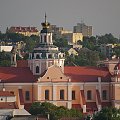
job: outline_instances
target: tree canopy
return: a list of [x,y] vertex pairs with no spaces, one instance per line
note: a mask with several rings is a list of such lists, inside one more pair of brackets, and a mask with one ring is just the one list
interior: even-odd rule
[[52,104],[53,103],[44,102],[40,103],[42,102],[34,102],[31,106],[30,110],[28,111],[33,115],[40,115],[47,116],[49,113],[50,119],[51,120],[57,120],[63,117],[74,117],[81,118],[82,117],[82,113],[80,111],[73,109],[68,109],[62,106],[58,107],[57,106]]
[[93,120],[120,120],[120,109],[114,108],[103,108],[100,112],[96,113],[93,118],[95,119]]

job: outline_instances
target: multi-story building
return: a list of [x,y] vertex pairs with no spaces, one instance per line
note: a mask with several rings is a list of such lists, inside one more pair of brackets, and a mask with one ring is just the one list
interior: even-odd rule
[[68,41],[68,43],[77,44],[78,41],[83,41],[83,37],[82,33],[64,33],[63,32],[62,37]]
[[58,27],[55,25],[50,25],[50,29],[52,32],[54,36],[54,38],[59,39],[59,38],[63,38],[67,40],[69,44],[73,43],[71,44],[76,44],[78,40],[79,42],[79,40],[82,41],[83,39],[83,37],[82,33],[73,33],[73,32],[68,30],[64,30],[64,28],[62,27]]
[[113,50],[114,46],[113,44],[101,44],[100,47],[100,52],[104,54],[106,58],[111,59],[112,59],[113,54]]
[[89,36],[88,37],[92,36],[92,26],[88,26],[84,23],[78,23],[76,24],[78,25],[73,27],[73,32],[76,33],[82,33],[84,37],[85,36]]
[[[52,33],[49,29],[50,24],[46,20],[46,16],[44,21],[46,22],[42,23],[43,28],[40,34],[40,42],[36,48],[34,48],[33,52],[29,54],[29,58],[27,61],[23,60],[17,62],[17,67],[0,67],[0,73],[1,85],[0,87],[1,91],[11,91],[16,97],[16,101],[19,107],[25,108],[27,110],[29,109],[31,104],[36,101],[43,102],[49,102],[54,104],[58,106],[64,106],[68,108],[75,108],[80,110],[84,113],[98,111],[102,109],[102,107],[109,106],[120,107],[120,97],[119,93],[120,91],[119,87],[120,77],[120,61],[114,61],[114,63],[110,61],[106,61],[106,67],[103,68],[99,67],[91,67],[69,66],[64,66],[64,54],[58,51],[58,47],[53,45],[52,37]],[[13,56],[12,63],[16,63],[15,56],[16,52],[13,52]]]
[[12,33],[16,33],[23,34],[25,36],[37,35],[38,37],[39,33],[39,32],[36,27],[23,27],[19,26],[18,28],[18,26],[14,27],[13,26],[11,27],[6,31]]

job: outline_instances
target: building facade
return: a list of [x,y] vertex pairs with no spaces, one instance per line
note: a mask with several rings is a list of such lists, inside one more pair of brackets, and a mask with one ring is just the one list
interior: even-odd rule
[[92,26],[88,26],[84,24],[86,23],[78,23],[76,24],[78,25],[73,27],[73,32],[78,33],[82,33],[84,37],[85,35],[87,37],[88,35],[88,37],[92,36]]
[[25,35],[23,36],[28,36],[35,35],[39,36],[40,32],[38,31],[36,27],[24,27],[18,26],[20,27],[16,26],[15,27],[14,26],[10,27],[7,31],[7,32],[12,33],[17,33]]
[[[42,25],[43,29],[41,30],[40,37],[40,42],[36,48],[34,48],[33,52],[29,54],[29,59],[26,61],[22,60],[17,62],[17,67],[0,67],[0,80],[1,78],[0,85],[1,83],[0,90],[3,91],[8,91],[13,93],[16,97],[16,102],[19,108],[29,110],[30,106],[33,102],[49,102],[54,104],[58,106],[64,106],[68,108],[75,108],[80,110],[84,113],[89,112],[100,111],[103,107],[108,106],[120,107],[120,98],[119,94],[120,90],[119,88],[120,78],[120,61],[113,62],[109,61],[104,62],[107,67],[91,67],[69,66],[64,66],[64,54],[58,51],[57,47],[53,45],[52,38],[52,34],[49,30],[50,23],[48,23],[45,15],[45,21]],[[13,56],[16,54],[14,52]]]

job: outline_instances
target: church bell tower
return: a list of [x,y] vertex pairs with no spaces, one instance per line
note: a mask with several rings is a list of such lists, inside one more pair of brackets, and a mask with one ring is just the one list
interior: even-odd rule
[[33,73],[33,75],[39,75],[49,68],[50,66],[54,65],[60,67],[63,72],[64,72],[64,53],[62,53],[59,51],[57,46],[53,45],[52,34],[52,33],[49,28],[51,23],[47,22],[47,17],[45,13],[45,20],[42,24],[41,22],[42,28],[42,29],[40,33],[40,42],[39,42],[37,47],[35,48],[34,48],[33,52],[29,54],[29,58],[28,62],[30,69]]

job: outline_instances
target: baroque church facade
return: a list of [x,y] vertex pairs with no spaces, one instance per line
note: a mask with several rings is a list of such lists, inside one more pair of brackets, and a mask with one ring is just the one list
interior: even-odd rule
[[[3,98],[2,93],[8,92],[14,95],[16,99],[16,104],[19,109],[24,109],[29,110],[30,106],[33,102],[49,102],[54,104],[58,106],[64,106],[68,108],[75,108],[80,110],[84,113],[98,111],[107,106],[113,106],[119,108],[120,106],[120,94],[119,96],[120,88],[120,64],[119,60],[115,61],[106,61],[105,63],[106,67],[91,67],[69,66],[64,66],[65,55],[59,51],[57,47],[53,45],[52,33],[49,29],[50,23],[46,19],[46,14],[45,17],[45,22],[42,23],[42,29],[40,33],[40,41],[37,46],[32,53],[29,53],[29,59],[26,61],[22,60],[20,61],[16,61],[16,53],[14,49],[12,51],[12,55],[11,59],[12,67],[0,67],[0,84],[1,82],[0,91],[1,91],[0,98]],[[0,99],[0,103],[4,103],[7,102],[3,99]]]

